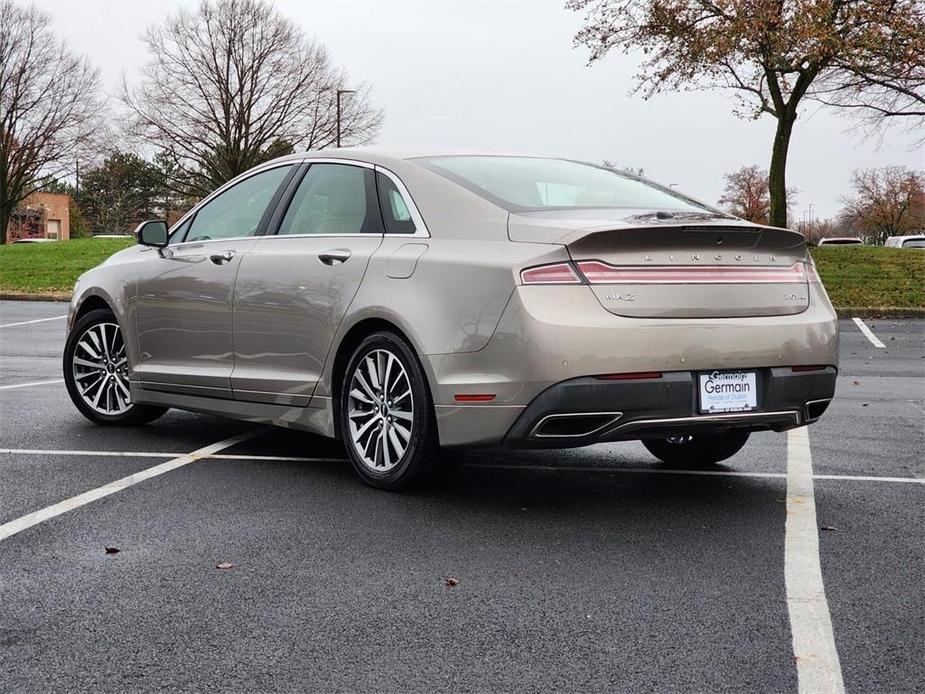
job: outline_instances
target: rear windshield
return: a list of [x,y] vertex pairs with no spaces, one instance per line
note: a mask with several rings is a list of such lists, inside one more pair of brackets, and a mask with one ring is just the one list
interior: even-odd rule
[[711,209],[684,196],[602,167],[561,159],[524,157],[476,156],[425,157],[416,161],[502,207],[512,211],[535,209],[601,208],[638,208],[703,212]]

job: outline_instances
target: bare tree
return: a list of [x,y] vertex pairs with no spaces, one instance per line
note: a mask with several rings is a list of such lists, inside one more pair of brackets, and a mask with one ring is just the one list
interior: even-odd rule
[[[148,29],[145,39],[151,57],[136,88],[123,84],[122,99],[131,112],[130,134],[159,151],[171,162],[175,177],[171,183],[177,191],[203,194],[257,164],[297,149],[321,149],[335,144],[337,95],[347,81],[344,72],[333,67],[324,47],[308,39],[302,30],[265,0],[203,0],[195,11],[180,10],[161,26]],[[367,143],[379,132],[383,113],[370,105],[368,87],[359,86],[354,93],[342,95],[341,140],[353,144]]]
[[26,198],[50,180],[56,179],[71,169],[83,148],[89,143],[98,125],[102,109],[99,99],[99,78],[97,72],[86,59],[76,56],[62,43],[55,39],[50,29],[48,16],[34,7],[22,7],[8,0],[0,0],[0,243],[5,243],[8,224],[14,209]]
[[[585,22],[574,40],[590,49],[591,62],[600,59],[614,47],[627,51],[641,49],[644,56],[637,88],[647,96],[667,89],[724,88],[733,90],[741,99],[736,114],[753,118],[767,114],[777,121],[769,166],[770,223],[779,227],[787,224],[786,164],[791,138],[801,104],[822,86],[827,94],[847,75],[877,74],[867,67],[878,62],[876,57],[888,35],[906,50],[890,52],[890,60],[878,63],[892,77],[904,75],[925,54],[925,3],[918,0],[673,0],[568,0],[567,7],[585,12]],[[895,83],[891,81],[882,85],[889,90]],[[867,95],[870,85],[859,85]]]
[[843,199],[844,208],[840,216],[842,223],[850,226],[877,243],[883,243],[891,236],[925,232],[925,173],[897,166],[854,171],[853,180],[854,195]]
[[806,239],[807,243],[814,245],[818,245],[819,241],[826,238],[843,235],[849,235],[850,229],[847,233],[840,227],[839,223],[830,219],[815,220],[809,221],[800,224],[799,229]]
[[885,32],[860,55],[852,59],[837,58],[833,70],[821,80],[811,96],[822,103],[840,108],[847,114],[856,118],[868,135],[882,132],[887,126],[897,125],[917,134],[917,145],[925,145],[925,28],[920,27],[920,32],[908,36],[905,32]]
[[[749,221],[765,224],[769,221],[770,200],[769,183],[769,173],[756,165],[752,165],[728,174],[724,176],[726,182],[723,193],[718,202],[730,213]],[[795,201],[796,189],[787,189],[787,210],[791,209]]]

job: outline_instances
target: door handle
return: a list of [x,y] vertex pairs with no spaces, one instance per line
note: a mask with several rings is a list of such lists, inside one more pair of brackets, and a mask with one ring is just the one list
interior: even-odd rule
[[350,250],[346,249],[334,249],[319,254],[318,257],[323,264],[330,266],[337,264],[346,262],[351,256]]
[[226,251],[222,253],[210,255],[210,260],[215,264],[220,265],[231,261],[235,254],[233,251]]

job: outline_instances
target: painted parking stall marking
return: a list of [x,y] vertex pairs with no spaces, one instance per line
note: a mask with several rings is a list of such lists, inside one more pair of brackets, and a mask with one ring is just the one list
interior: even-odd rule
[[886,345],[881,341],[877,337],[861,318],[854,317],[853,321],[873,345],[878,348],[886,348]]
[[252,438],[261,433],[261,429],[255,429],[196,450],[173,459],[60,502],[0,525],[0,542],[31,527],[102,498],[116,493],[141,482],[195,462],[220,451]]
[[794,656],[798,677],[798,691],[802,693],[844,693],[844,684],[822,577],[814,494],[812,463],[808,432],[805,426],[788,432],[787,461],[787,490],[785,536],[785,585]]
[[[676,469],[644,467],[613,467],[526,465],[463,463],[462,468],[481,469],[618,474],[669,475],[712,477],[742,477],[764,479],[786,479],[787,473],[727,470]],[[22,449],[0,448],[0,455],[101,457],[144,458],[175,458],[184,454],[176,452],[79,450],[55,449]],[[330,463],[346,463],[348,458],[332,457],[288,456],[249,454],[218,453],[198,456],[202,459],[259,462]],[[813,480],[822,480],[925,485],[925,478],[909,477],[856,475],[813,474]]]
[[0,328],[7,328],[51,321],[67,319],[66,315],[65,315],[36,319],[5,324],[0,324]]
[[63,383],[65,379],[51,379],[53,380],[48,380],[6,385],[0,386],[0,390],[8,390],[55,384]]

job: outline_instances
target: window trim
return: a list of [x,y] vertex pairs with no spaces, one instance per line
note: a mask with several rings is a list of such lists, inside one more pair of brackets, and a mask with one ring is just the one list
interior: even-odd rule
[[[398,176],[391,171],[378,165],[374,166],[375,171],[384,175],[394,184],[402,197],[408,209],[415,226],[415,232],[410,234],[406,233],[388,233],[386,230],[386,236],[392,237],[409,238],[430,238],[431,236],[417,205],[407,188]],[[380,205],[380,211],[384,217],[385,211],[381,209],[381,203],[378,199],[379,197],[377,194],[377,201]]]
[[[401,179],[392,171],[382,166],[354,159],[330,157],[306,157],[302,156],[280,161],[272,161],[246,172],[231,180],[208,195],[175,223],[170,230],[169,237],[187,220],[195,216],[202,207],[227,189],[249,177],[270,169],[282,166],[289,166],[293,167],[290,177],[283,181],[271,202],[273,209],[264,228],[256,236],[239,237],[201,241],[185,241],[175,244],[170,244],[168,248],[176,248],[187,245],[237,240],[248,238],[326,238],[369,237],[379,236],[407,238],[431,238],[431,235],[413,197]],[[298,185],[311,165],[317,163],[344,164],[356,166],[382,173],[390,179],[399,191],[408,207],[416,228],[414,234],[398,233],[388,233],[385,229],[383,220],[383,234],[364,233],[354,234],[302,234],[281,236],[277,234],[279,226]],[[382,215],[382,210],[377,193],[375,201]],[[294,179],[298,179],[294,186]]]

